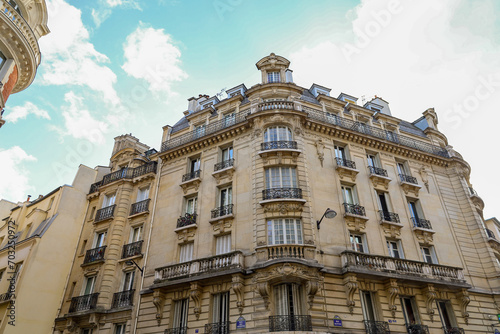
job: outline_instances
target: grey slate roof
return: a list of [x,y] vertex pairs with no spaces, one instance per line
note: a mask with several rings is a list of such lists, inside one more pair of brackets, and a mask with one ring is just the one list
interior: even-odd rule
[[402,120],[399,124],[400,130],[408,133],[422,137],[427,138],[427,137],[424,132],[413,124],[409,122]]
[[312,103],[320,105],[318,104],[320,104],[316,99],[314,96],[309,90],[305,89],[304,89],[302,93],[301,100],[303,100]]
[[172,128],[171,134],[182,130],[188,127],[189,127],[189,123],[186,117],[185,116],[179,120]]

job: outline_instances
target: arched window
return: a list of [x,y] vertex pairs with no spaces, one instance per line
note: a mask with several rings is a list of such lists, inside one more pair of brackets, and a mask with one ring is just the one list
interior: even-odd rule
[[275,127],[270,127],[266,129],[264,136],[264,142],[290,141],[294,140],[293,139],[292,132],[288,127],[282,126],[273,126]]

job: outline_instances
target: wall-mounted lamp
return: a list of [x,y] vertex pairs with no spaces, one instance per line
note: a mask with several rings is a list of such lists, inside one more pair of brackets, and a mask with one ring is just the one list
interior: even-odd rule
[[329,218],[329,219],[333,218],[338,214],[333,210],[332,210],[329,208],[327,208],[325,212],[319,221],[317,221],[317,229],[320,229],[320,225],[324,217]]
[[143,268],[139,267],[139,265],[133,260],[128,260],[124,262],[128,265],[134,265],[140,270],[141,274],[142,277],[143,273]]

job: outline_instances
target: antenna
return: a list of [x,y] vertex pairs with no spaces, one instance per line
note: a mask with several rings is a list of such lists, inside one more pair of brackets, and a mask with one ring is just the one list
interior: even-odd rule
[[362,100],[362,104],[364,105],[366,101],[365,95],[363,95],[361,96]]
[[226,87],[225,87],[221,89],[219,93],[215,94],[219,100],[220,100],[224,99],[222,97],[224,93],[225,95],[226,91]]

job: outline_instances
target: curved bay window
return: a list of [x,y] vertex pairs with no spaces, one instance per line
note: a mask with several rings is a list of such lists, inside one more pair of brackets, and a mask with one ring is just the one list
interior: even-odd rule
[[274,126],[266,129],[264,136],[264,142],[262,145],[262,150],[281,149],[297,149],[297,143],[293,139],[292,130],[285,126]]
[[311,317],[304,314],[305,306],[305,302],[302,285],[294,283],[286,283],[275,286],[273,290],[275,305],[275,315],[269,318],[269,327],[270,332],[283,331],[312,331]]
[[301,189],[297,188],[297,184],[296,169],[293,167],[273,167],[265,169],[266,183],[266,188],[263,192],[263,199],[266,200],[270,199],[289,198],[302,198]]
[[303,244],[302,229],[301,219],[288,219],[276,219],[268,221],[268,245],[291,244]]

